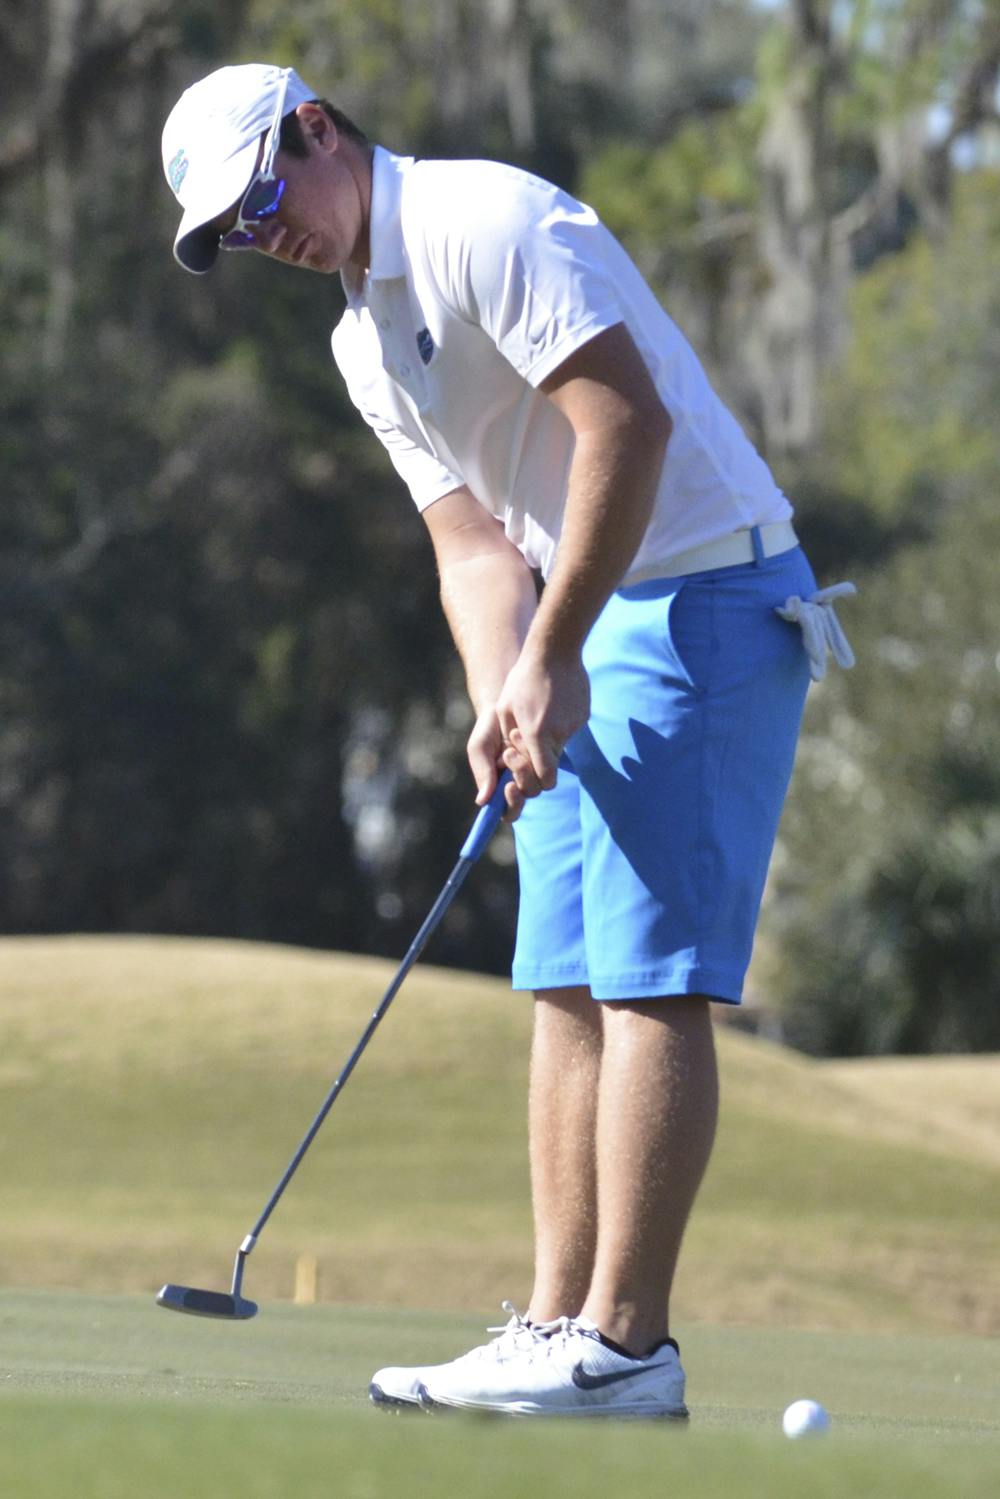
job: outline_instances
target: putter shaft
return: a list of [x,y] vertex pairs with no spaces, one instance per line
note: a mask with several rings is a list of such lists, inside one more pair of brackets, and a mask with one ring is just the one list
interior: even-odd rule
[[444,916],[472,867],[490,840],[503,815],[506,804],[505,788],[511,778],[509,772],[504,771],[490,800],[479,812],[454,868],[406,953],[389,986],[370,1018],[361,1038],[348,1058],[254,1225],[242,1242],[235,1258],[231,1295],[239,1301],[246,1260],[333,1105],[357,1064],[406,977]]

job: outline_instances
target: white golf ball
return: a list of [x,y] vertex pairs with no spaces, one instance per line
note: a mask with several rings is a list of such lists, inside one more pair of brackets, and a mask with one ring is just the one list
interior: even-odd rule
[[783,1431],[787,1437],[794,1439],[805,1436],[817,1435],[827,1431],[830,1423],[828,1413],[822,1405],[812,1399],[800,1399],[790,1404],[784,1412],[782,1420]]

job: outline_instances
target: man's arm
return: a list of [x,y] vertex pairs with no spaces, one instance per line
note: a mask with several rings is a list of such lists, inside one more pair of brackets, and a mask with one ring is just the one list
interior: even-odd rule
[[517,659],[505,681],[496,709],[506,749],[503,756],[522,794],[531,795],[555,785],[557,760],[568,738],[587,722],[590,690],[581,660],[582,646],[598,614],[627,571],[648,526],[672,422],[628,330],[620,324],[603,332],[579,349],[543,382],[542,389],[570,421],[575,437],[564,520],[554,567]]
[[[436,553],[442,605],[465,669],[468,691],[477,719],[466,748],[481,804],[486,802],[495,787],[503,746],[496,705],[507,678],[518,659],[537,607],[534,577],[517,548],[506,537],[502,525],[483,508],[467,488],[457,489],[422,511]],[[522,799],[513,785],[508,788],[508,804],[517,813]]]

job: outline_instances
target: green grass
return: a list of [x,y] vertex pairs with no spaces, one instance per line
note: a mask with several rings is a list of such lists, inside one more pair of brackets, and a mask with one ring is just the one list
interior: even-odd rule
[[[989,1340],[955,1336],[920,1337],[682,1327],[692,1409],[690,1430],[645,1423],[560,1424],[385,1415],[369,1408],[364,1393],[369,1375],[382,1361],[445,1358],[480,1335],[475,1321],[454,1315],[266,1305],[254,1323],[229,1325],[172,1316],[145,1298],[0,1292],[0,1467],[5,1491],[25,1499],[112,1499],[240,1496],[244,1499],[395,1497],[573,1495],[577,1499],[605,1499],[608,1491],[710,1499],[722,1493],[784,1499],[849,1495],[970,1499],[995,1493],[1000,1482],[1000,1349]],[[783,1405],[805,1392],[825,1401],[834,1419],[829,1437],[789,1444],[779,1432]]]
[[[4,1192],[0,1285],[150,1293],[165,1280],[226,1287],[236,1247],[253,1222],[388,981],[393,967],[379,961],[241,943],[89,938],[0,940],[1,1087],[6,1101],[0,1160]],[[717,1147],[682,1258],[674,1310],[682,1320],[837,1329],[1000,1333],[1000,1258],[995,1254],[1000,1152],[982,1121],[973,1141],[933,1062],[911,1064],[902,1103],[877,1075],[816,1062],[719,1027],[724,1108]],[[247,1294],[266,1301],[291,1297],[296,1258],[306,1250],[319,1256],[322,1299],[339,1303],[467,1310],[494,1318],[503,1295],[523,1305],[531,1278],[524,1094],[531,1003],[498,981],[421,966],[413,972],[264,1234],[248,1268]],[[921,1068],[940,1129],[916,1109],[914,1067]]]

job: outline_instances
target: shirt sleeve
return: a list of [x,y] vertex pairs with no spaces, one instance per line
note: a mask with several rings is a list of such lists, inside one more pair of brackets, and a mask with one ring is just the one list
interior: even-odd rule
[[420,445],[410,436],[389,420],[359,406],[362,416],[383,444],[396,471],[407,486],[418,510],[422,511],[436,500],[461,487],[464,482],[428,450]]
[[523,378],[536,387],[572,353],[602,331],[623,321],[623,313],[611,271],[608,250],[614,241],[593,210],[539,178],[492,163],[477,163],[476,191],[460,193],[427,221],[427,254],[437,282],[458,313],[479,325]]

